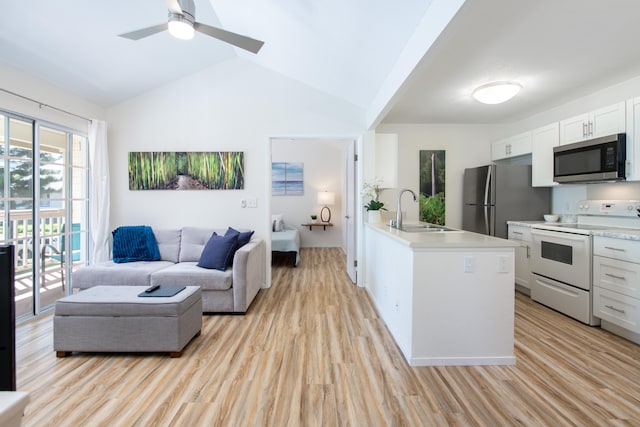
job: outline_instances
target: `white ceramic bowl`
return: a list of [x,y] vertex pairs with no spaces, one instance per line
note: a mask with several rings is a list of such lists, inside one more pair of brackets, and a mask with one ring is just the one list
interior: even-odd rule
[[545,214],[544,217],[545,222],[557,222],[559,218],[559,216],[554,214]]

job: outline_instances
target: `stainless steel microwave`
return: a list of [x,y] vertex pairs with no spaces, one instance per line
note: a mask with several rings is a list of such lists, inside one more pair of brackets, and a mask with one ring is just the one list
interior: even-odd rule
[[554,172],[554,181],[560,183],[587,182],[607,181],[626,180],[625,170],[626,162],[626,137],[625,133],[620,133],[571,144],[563,145],[553,148]]

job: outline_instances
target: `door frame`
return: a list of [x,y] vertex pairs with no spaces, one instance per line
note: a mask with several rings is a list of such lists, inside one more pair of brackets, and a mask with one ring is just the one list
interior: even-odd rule
[[[275,134],[267,137],[265,163],[266,161],[265,174],[266,214],[264,220],[266,235],[270,236],[271,230],[269,226],[271,222],[272,208],[272,190],[271,186],[272,154],[272,146],[273,140],[282,139],[297,139],[302,140],[306,139],[323,140],[344,140],[345,144],[353,142],[355,154],[360,157],[363,149],[364,139],[364,134]],[[356,286],[363,286],[364,273],[362,270],[364,262],[360,262],[363,255],[361,250],[363,243],[362,239],[363,231],[362,209],[358,208],[359,193],[358,189],[361,185],[363,172],[362,161],[358,160],[355,164],[355,179],[354,192],[355,216],[354,220],[355,228],[355,245],[352,247],[356,254],[354,258],[357,262],[356,273]],[[271,285],[271,242],[269,237],[265,238],[266,248],[266,286],[268,289]],[[348,149],[344,151],[348,154]],[[344,172],[346,178],[346,169]]]

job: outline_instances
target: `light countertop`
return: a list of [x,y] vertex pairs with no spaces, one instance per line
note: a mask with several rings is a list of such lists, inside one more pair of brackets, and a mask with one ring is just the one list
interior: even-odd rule
[[619,228],[617,229],[592,231],[592,235],[595,236],[615,238],[619,239],[640,241],[640,229],[625,229]]
[[[640,229],[624,228],[616,228],[612,227],[611,229],[601,230],[592,230],[590,235],[595,236],[606,237],[619,239],[640,241]],[[507,224],[510,225],[524,227],[530,227],[535,224],[544,224],[544,221],[507,221]]]
[[[386,224],[382,223],[367,223],[366,226],[399,242],[413,248],[423,248],[427,249],[434,248],[507,248],[519,246],[519,243],[499,238],[460,230],[444,232],[406,232],[390,227]],[[411,225],[408,222],[404,225]]]

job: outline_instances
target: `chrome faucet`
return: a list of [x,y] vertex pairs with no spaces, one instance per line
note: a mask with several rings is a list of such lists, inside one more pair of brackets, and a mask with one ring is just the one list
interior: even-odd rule
[[404,189],[399,192],[398,196],[397,205],[397,211],[396,216],[395,227],[398,229],[402,229],[402,217],[401,200],[402,196],[405,192],[409,192],[411,193],[413,197],[413,201],[416,202],[418,201],[416,194],[411,190],[409,189]]

